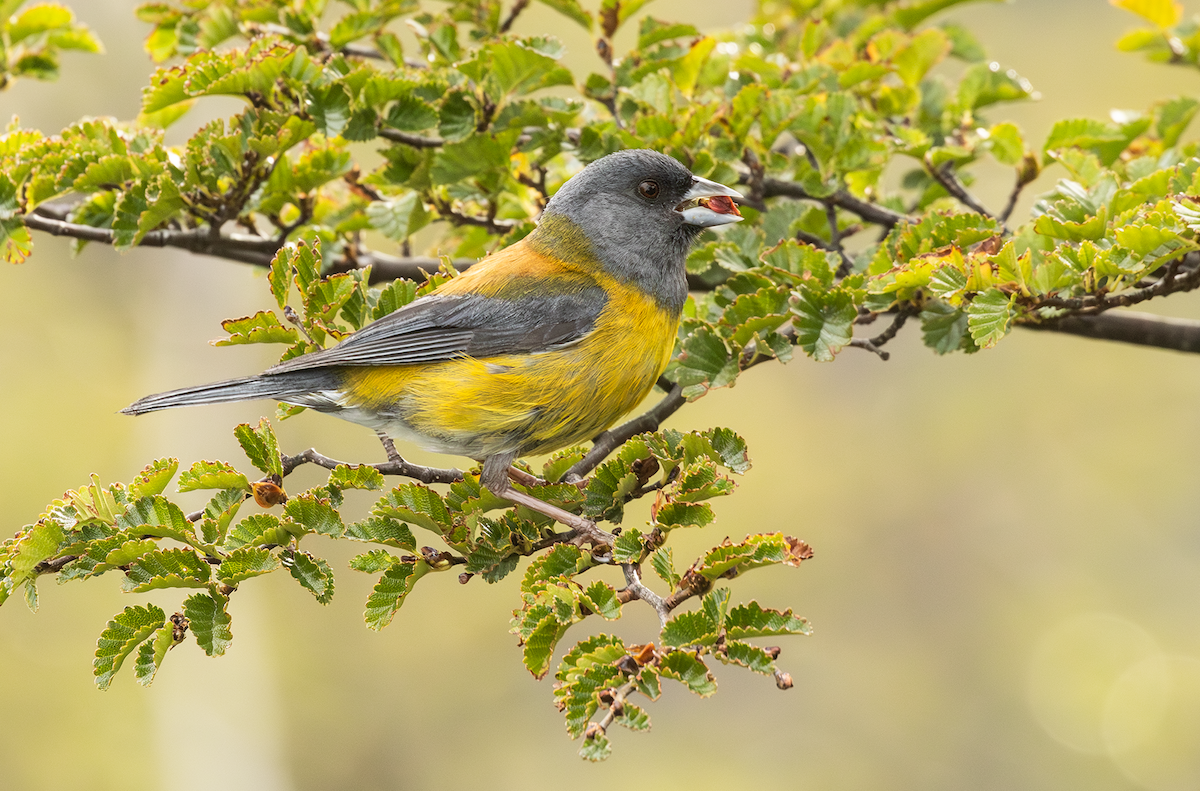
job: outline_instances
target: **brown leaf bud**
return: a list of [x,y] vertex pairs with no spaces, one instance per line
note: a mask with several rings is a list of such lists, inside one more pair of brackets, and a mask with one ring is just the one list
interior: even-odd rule
[[763,650],[772,660],[777,660],[781,652],[781,648],[778,646],[766,646]]
[[793,684],[792,677],[788,673],[776,670],[775,675],[775,682],[777,687],[781,690],[786,690],[792,688]]

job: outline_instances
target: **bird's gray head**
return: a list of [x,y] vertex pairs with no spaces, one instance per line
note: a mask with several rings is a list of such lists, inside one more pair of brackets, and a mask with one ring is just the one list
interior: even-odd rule
[[580,252],[561,247],[573,233],[563,231],[563,218],[584,234],[593,254],[610,274],[636,284],[670,310],[679,311],[687,296],[685,262],[689,248],[701,229],[742,220],[731,201],[713,202],[712,207],[703,204],[718,196],[741,197],[735,190],[694,175],[675,159],[654,151],[638,149],[615,152],[592,163],[565,183],[547,204],[541,225],[531,241],[545,246],[546,252],[564,257]]

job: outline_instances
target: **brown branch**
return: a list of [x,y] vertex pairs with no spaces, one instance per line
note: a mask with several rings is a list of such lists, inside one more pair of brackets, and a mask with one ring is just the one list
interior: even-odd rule
[[[1128,307],[1153,298],[1173,293],[1190,291],[1200,287],[1200,252],[1189,252],[1180,259],[1171,263],[1162,278],[1151,285],[1113,294],[1104,293],[1073,298],[1045,297],[1037,300],[1031,305],[1031,309],[1052,308],[1066,310],[1085,315],[1093,315],[1117,307]],[[1184,269],[1182,273],[1174,274],[1180,269]]]
[[1069,316],[1039,323],[1022,322],[1017,325],[1032,330],[1056,332],[1100,340],[1113,341],[1190,353],[1200,353],[1200,321],[1195,320],[1164,317],[1133,311],[1114,311],[1097,315]]
[[943,187],[948,193],[973,211],[986,217],[997,219],[995,215],[986,209],[975,197],[970,194],[960,180],[955,175],[952,162],[947,162],[940,166],[935,166],[928,152],[922,161],[928,174]]
[[508,33],[517,18],[529,4],[530,0],[516,0],[508,15],[500,26],[499,33],[502,34]]
[[583,458],[564,473],[561,480],[568,483],[578,481],[592,471],[612,452],[630,438],[639,434],[655,430],[671,415],[686,403],[680,385],[673,385],[665,397],[654,407],[645,413],[615,428],[609,430],[596,437],[593,446]]
[[[844,191],[838,191],[827,199],[832,204],[853,214],[868,222],[890,228],[902,221],[914,222],[909,216],[877,204],[861,200]],[[763,181],[763,198],[786,197],[822,202],[826,200],[809,194],[796,182],[766,177]],[[747,183],[748,175],[743,173],[738,183]]]
[[427,467],[409,463],[398,456],[387,462],[364,465],[355,465],[327,457],[312,448],[295,455],[283,458],[283,475],[287,476],[298,466],[309,463],[331,470],[340,465],[355,466],[369,466],[384,475],[394,475],[412,478],[427,484],[436,483],[453,483],[463,480],[465,474],[460,470],[453,468],[446,469]]
[[433,138],[418,134],[406,132],[386,126],[380,126],[378,132],[379,136],[391,141],[405,144],[415,148],[434,148],[444,146],[447,142],[440,138]]

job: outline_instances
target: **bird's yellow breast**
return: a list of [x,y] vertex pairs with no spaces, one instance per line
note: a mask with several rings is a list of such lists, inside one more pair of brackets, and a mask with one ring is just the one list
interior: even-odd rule
[[411,435],[430,449],[481,458],[500,452],[543,453],[589,440],[642,402],[671,358],[679,317],[661,307],[651,297],[594,267],[551,260],[518,243],[445,284],[437,293],[496,293],[506,278],[534,274],[552,290],[558,281],[583,279],[602,288],[608,299],[591,332],[572,344],[540,352],[479,358],[467,357],[424,365],[345,368],[343,383],[346,403],[381,419],[375,425],[396,436]]

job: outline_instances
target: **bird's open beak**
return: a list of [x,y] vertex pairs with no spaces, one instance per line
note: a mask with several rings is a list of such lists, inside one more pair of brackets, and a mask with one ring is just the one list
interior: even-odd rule
[[744,198],[738,191],[713,181],[693,175],[693,185],[676,209],[682,216],[684,223],[701,227],[711,227],[738,222],[744,219],[731,198]]

